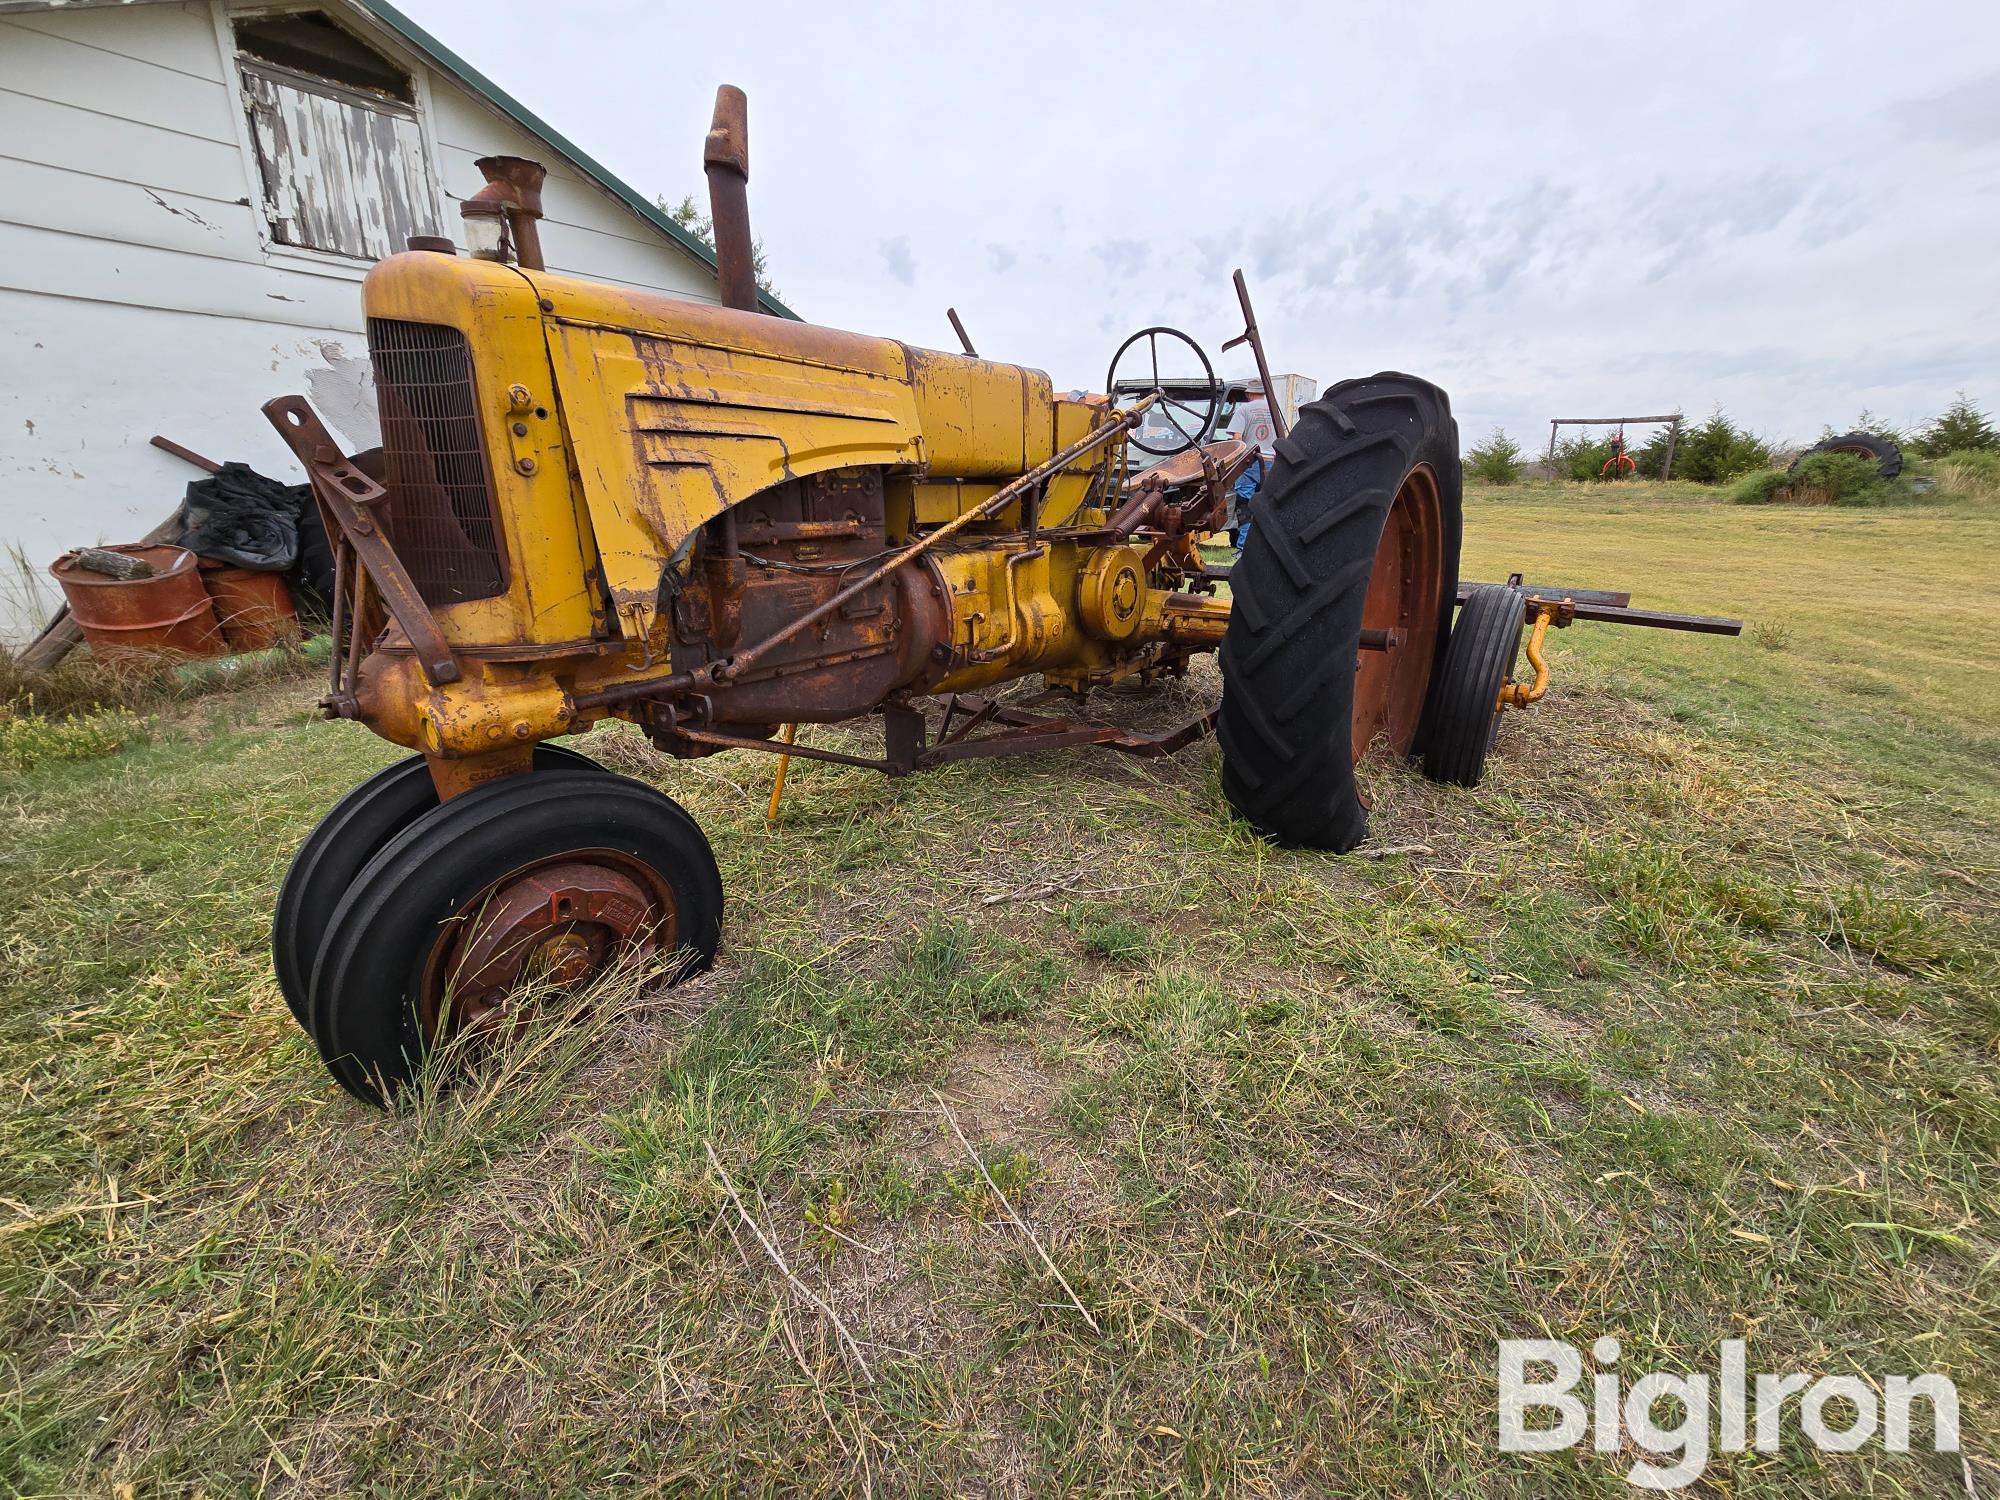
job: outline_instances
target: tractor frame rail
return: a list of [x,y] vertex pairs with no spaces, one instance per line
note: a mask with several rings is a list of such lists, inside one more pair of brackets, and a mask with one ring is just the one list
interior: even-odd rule
[[669,753],[692,758],[722,750],[741,749],[847,765],[901,777],[959,760],[1040,752],[1080,746],[1096,746],[1147,759],[1170,755],[1213,731],[1218,712],[1213,709],[1159,735],[1080,719],[1034,713],[1021,704],[1003,704],[981,695],[962,692],[942,696],[943,715],[934,738],[923,710],[909,703],[887,703],[878,711],[884,726],[884,754],[872,756],[800,744],[782,737],[735,734],[692,725],[660,722],[650,729],[655,745]]

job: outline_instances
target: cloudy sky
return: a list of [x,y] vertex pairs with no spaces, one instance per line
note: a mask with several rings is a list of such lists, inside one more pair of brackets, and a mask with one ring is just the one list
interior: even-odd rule
[[1933,415],[1961,388],[2000,409],[2000,4],[1957,4],[1185,5],[668,5],[632,0],[403,0],[412,16],[641,191],[703,195],[698,152],[718,82],[750,94],[752,217],[781,295],[810,320],[954,348],[944,309],[956,305],[984,355],[1047,368],[1059,387],[1101,385],[1110,353],[1126,332],[1156,321],[1185,327],[1212,350],[1237,329],[1228,272],[1246,269],[1275,366],[1331,380],[1399,367],[1447,387],[1468,440],[1500,423],[1536,447],[1550,417],[1724,408],[1773,438],[1808,437],[1867,408],[1897,422]]

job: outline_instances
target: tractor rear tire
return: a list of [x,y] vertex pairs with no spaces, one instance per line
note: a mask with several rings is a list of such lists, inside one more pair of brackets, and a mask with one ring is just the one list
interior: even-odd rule
[[[311,968],[330,918],[355,876],[389,841],[440,802],[424,757],[418,754],[388,766],[349,791],[320,822],[297,851],[281,886],[271,933],[273,968],[282,994],[295,1020],[310,1033],[307,991]],[[595,763],[577,752],[545,743],[535,748],[535,770],[595,769]]]
[[1459,613],[1444,660],[1423,760],[1423,772],[1429,780],[1472,788],[1480,783],[1502,714],[1498,695],[1511,677],[1519,652],[1525,624],[1525,590],[1511,585],[1497,584],[1476,587]]
[[1866,432],[1857,431],[1823,440],[1805,451],[1788,469],[1788,473],[1796,472],[1799,462],[1806,457],[1820,453],[1844,453],[1866,458],[1876,463],[1880,477],[1891,480],[1901,474],[1904,463],[1903,453],[1898,444],[1892,440]]
[[312,1028],[335,1080],[365,1103],[390,1104],[413,1081],[435,1043],[469,1028],[508,1031],[520,1023],[518,1000],[583,983],[639,952],[665,953],[670,984],[709,968],[719,943],[723,895],[711,847],[691,816],[670,798],[635,780],[596,769],[551,771],[509,778],[462,794],[424,814],[387,844],[357,875],[328,925],[309,984]]
[[[1367,803],[1355,779],[1355,763],[1379,733],[1402,755],[1420,749],[1451,624],[1461,544],[1461,473],[1457,432],[1444,391],[1408,374],[1385,373],[1337,385],[1301,410],[1294,430],[1278,444],[1270,478],[1255,500],[1249,540],[1231,572],[1233,607],[1219,656],[1224,684],[1218,724],[1224,793],[1238,814],[1276,842],[1346,853],[1367,831]],[[1395,631],[1399,644],[1361,659],[1363,625]]]

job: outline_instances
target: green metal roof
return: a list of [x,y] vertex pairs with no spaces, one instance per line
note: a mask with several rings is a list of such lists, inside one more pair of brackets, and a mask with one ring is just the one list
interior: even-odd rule
[[[714,249],[676,223],[653,203],[615,176],[501,88],[385,0],[355,0],[359,6],[444,70],[530,133],[552,146],[597,184],[620,200],[625,206],[714,271],[718,267]],[[759,291],[761,309],[776,316],[798,320],[800,316],[774,296]]]

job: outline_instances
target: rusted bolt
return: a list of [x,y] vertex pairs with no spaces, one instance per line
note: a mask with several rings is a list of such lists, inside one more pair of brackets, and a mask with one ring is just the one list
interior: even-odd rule
[[517,461],[515,466],[518,471],[525,475],[531,475],[536,472],[538,465],[532,457],[523,457]]
[[532,404],[532,395],[524,385],[517,383],[510,386],[507,392],[511,411],[527,411]]
[[551,300],[544,298],[539,301],[540,311],[546,312],[554,312],[554,305]]
[[529,429],[526,423],[517,421],[512,426],[513,435],[524,437],[528,434]]
[[532,732],[530,724],[525,720],[518,720],[512,728],[515,739],[524,740],[531,738]]

